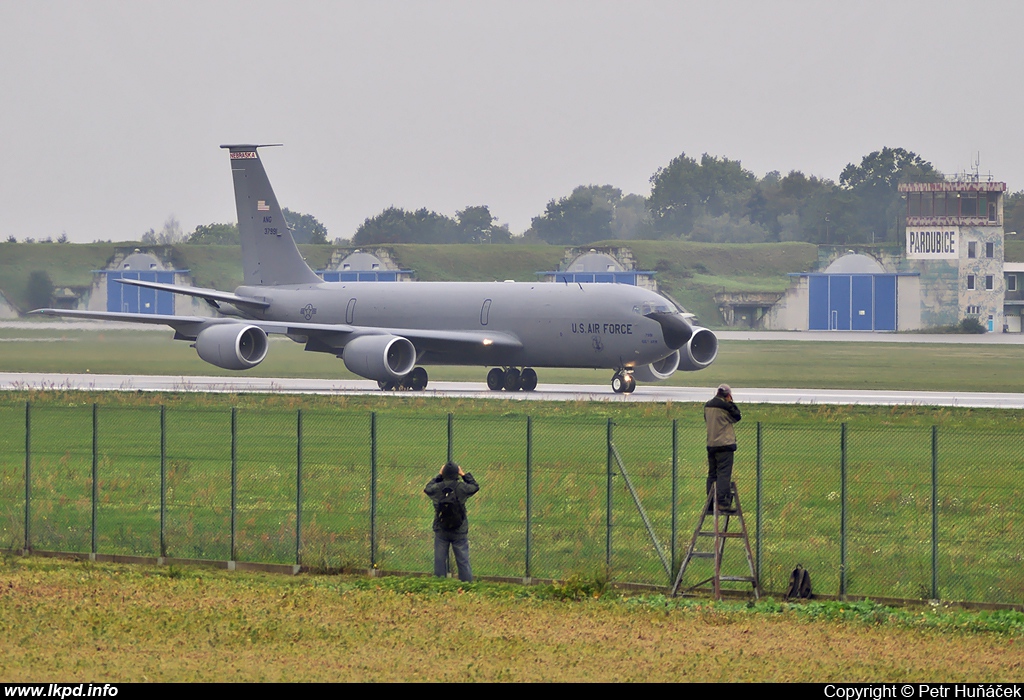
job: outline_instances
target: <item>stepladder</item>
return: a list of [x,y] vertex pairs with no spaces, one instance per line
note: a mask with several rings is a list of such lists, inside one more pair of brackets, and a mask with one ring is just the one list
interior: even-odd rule
[[[760,591],[740,498],[735,482],[731,482],[730,506],[724,507],[719,504],[716,492],[717,486],[712,483],[697,524],[671,591],[672,596],[678,596],[687,570],[695,559],[710,559],[713,564],[712,575],[688,587],[688,592],[711,582],[715,599],[722,600],[722,583],[751,583],[755,600],[759,597]],[[723,574],[722,568],[726,542],[731,539],[742,539],[749,575],[737,575]],[[710,542],[710,549],[703,549],[704,542]]]

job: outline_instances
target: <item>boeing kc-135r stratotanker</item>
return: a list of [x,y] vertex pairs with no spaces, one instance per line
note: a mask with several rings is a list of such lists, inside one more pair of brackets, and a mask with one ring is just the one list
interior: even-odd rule
[[174,339],[192,341],[201,359],[224,369],[243,370],[257,366],[268,353],[268,334],[285,334],[309,350],[334,354],[356,375],[376,381],[382,389],[424,389],[429,379],[423,365],[473,365],[490,368],[486,383],[491,390],[532,391],[539,381],[534,367],[613,369],[612,388],[617,393],[633,392],[636,380],[658,382],[678,370],[699,370],[714,362],[719,344],[711,330],[695,326],[670,302],[654,292],[628,285],[604,283],[579,284],[495,282],[324,282],[303,260],[289,231],[255,145],[227,145],[233,177],[245,282],[233,292],[124,279],[121,283],[203,298],[218,314],[208,317],[43,309],[42,314],[169,325],[175,332]]

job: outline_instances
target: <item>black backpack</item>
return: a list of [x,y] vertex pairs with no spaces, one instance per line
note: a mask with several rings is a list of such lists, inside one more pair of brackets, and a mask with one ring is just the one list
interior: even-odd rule
[[799,599],[806,600],[813,597],[810,576],[806,569],[803,568],[801,564],[797,564],[790,577],[789,588],[783,600]]
[[445,487],[437,506],[438,519],[442,529],[449,531],[454,531],[459,529],[465,520],[465,510],[463,505],[458,501],[456,490],[451,487]]

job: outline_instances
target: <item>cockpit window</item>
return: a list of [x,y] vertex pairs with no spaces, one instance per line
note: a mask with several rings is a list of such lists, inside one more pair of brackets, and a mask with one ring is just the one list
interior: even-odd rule
[[674,311],[667,303],[645,302],[642,304],[641,311],[642,315],[646,316],[652,313],[673,313]]

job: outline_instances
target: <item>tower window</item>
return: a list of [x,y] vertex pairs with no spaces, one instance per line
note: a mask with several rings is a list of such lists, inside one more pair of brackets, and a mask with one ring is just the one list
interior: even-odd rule
[[975,290],[975,275],[967,275],[967,290]]
[[976,251],[977,246],[976,242],[968,242],[968,258],[972,259],[977,257],[977,249]]
[[986,258],[994,258],[994,242],[988,242],[985,244],[986,248]]

